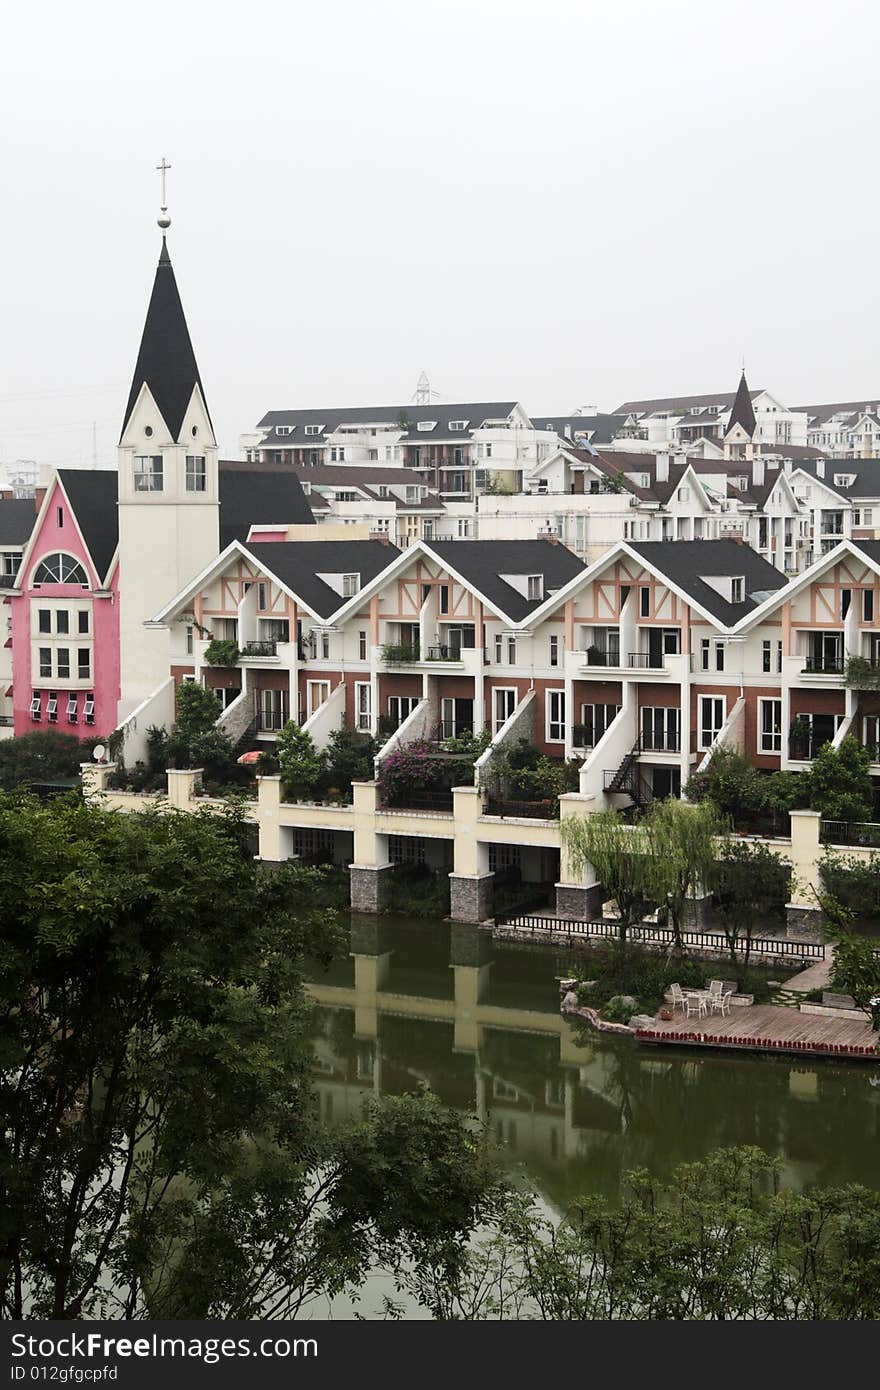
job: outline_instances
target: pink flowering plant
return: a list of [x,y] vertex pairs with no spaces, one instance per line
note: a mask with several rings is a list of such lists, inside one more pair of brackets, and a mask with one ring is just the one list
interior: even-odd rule
[[445,790],[463,781],[471,781],[473,775],[472,764],[466,760],[439,759],[434,745],[424,741],[415,741],[395,749],[382,761],[377,779],[382,804],[404,806],[408,797],[412,792]]

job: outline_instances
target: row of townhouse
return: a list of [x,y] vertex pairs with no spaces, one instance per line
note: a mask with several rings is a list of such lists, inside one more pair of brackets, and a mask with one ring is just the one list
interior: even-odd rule
[[[530,740],[548,756],[582,758],[581,788],[599,795],[633,749],[640,796],[676,795],[705,756],[718,746],[739,746],[758,767],[791,769],[808,765],[818,745],[851,733],[876,751],[880,700],[842,685],[846,661],[852,655],[880,665],[880,542],[844,542],[803,575],[791,581],[749,547],[733,541],[619,543],[588,567],[553,540],[416,543],[403,552],[379,541],[290,541],[282,532],[268,539],[257,528],[245,542],[235,542],[154,618],[171,633],[170,677],[196,679],[217,690],[224,711],[235,709],[241,731],[256,721],[257,738],[269,741],[289,718],[308,725],[320,744],[339,723],[386,737],[406,723],[408,735],[436,739],[488,728],[497,739],[528,701]],[[240,665],[226,670],[205,663],[207,644],[213,636],[234,637],[244,654]]]
[[[234,738],[269,747],[288,718],[299,720],[321,747],[342,724],[378,737],[377,772],[390,752],[415,740],[440,747],[450,737],[487,727],[493,738],[469,782],[450,792],[445,806],[382,805],[376,781],[355,784],[352,805],[284,802],[278,778],[263,778],[256,810],[264,859],[321,853],[351,868],[352,906],[369,912],[381,908],[394,864],[411,860],[451,873],[454,917],[480,921],[491,912],[492,883],[499,872],[556,888],[558,911],[580,917],[598,909],[602,890],[589,873],[572,877],[556,816],[493,803],[484,775],[502,749],[523,739],[547,757],[579,763],[579,792],[559,799],[561,816],[678,794],[718,748],[736,748],[763,770],[807,770],[819,747],[852,735],[870,749],[872,774],[880,779],[880,694],[877,679],[846,681],[847,660],[857,655],[869,673],[880,672],[880,543],[845,541],[792,580],[748,547],[733,541],[620,543],[588,567],[553,540],[415,543],[404,551],[377,540],[311,540],[254,526],[245,540],[236,540],[153,617],[171,645],[166,690],[197,679],[219,695],[218,723]],[[793,856],[806,874],[820,851],[816,819],[803,812]],[[215,667],[205,660],[210,639],[234,637],[243,655],[235,667]],[[138,755],[156,706],[127,721],[126,761]],[[793,905],[796,922],[809,917],[809,904]],[[191,785],[196,773],[174,773]]]

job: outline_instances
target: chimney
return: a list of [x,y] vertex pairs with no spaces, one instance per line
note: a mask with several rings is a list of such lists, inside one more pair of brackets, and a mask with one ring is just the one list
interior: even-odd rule
[[656,480],[658,483],[663,482],[667,482],[669,478],[669,458],[668,454],[656,454]]
[[752,461],[752,484],[757,487],[763,486],[765,479],[765,463],[763,458],[756,455]]
[[742,532],[737,531],[731,533],[730,538],[736,543],[740,545],[744,545],[744,538]]
[[544,538],[552,545],[559,545],[559,538],[557,533],[554,529],[544,533]]
[[35,510],[38,515],[42,505],[47,491],[46,487],[37,487],[34,494],[35,502]]
[[371,531],[369,535],[369,539],[380,543],[386,546],[390,546],[390,537],[387,531]]
[[816,474],[819,479],[825,479],[825,459],[816,459]]

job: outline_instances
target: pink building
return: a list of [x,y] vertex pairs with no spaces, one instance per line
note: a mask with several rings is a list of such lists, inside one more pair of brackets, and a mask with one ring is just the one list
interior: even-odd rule
[[8,595],[12,618],[14,734],[54,727],[80,736],[109,734],[116,726],[119,691],[119,610],[118,605],[117,480],[114,471],[60,470],[48,488],[31,539],[23,555],[17,588]]

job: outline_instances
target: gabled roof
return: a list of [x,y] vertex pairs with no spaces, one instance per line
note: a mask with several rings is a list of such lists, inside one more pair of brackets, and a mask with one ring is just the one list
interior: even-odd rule
[[122,427],[124,433],[142,386],[147,384],[174,441],[178,438],[194,389],[198,385],[203,398],[204,394],[194,353],[167,246],[163,235],[163,242]]
[[249,465],[222,461],[219,467],[218,479],[219,493],[219,540],[221,552],[234,539],[245,540],[252,524],[315,524],[313,513],[296,473],[290,468],[275,468],[265,465]]
[[756,421],[750,393],[746,379],[745,372],[743,371],[726,428],[725,435],[730,434],[737,425],[743,430],[750,439],[754,436],[756,425]]
[[804,405],[793,407],[794,411],[806,413],[809,418],[811,427],[816,427],[837,414],[859,414],[867,412],[875,412],[880,404],[880,394],[865,401],[831,403],[808,405]]
[[[374,425],[401,426],[403,439],[413,443],[463,440],[489,420],[506,420],[518,405],[515,401],[420,405],[404,404],[386,406],[334,407],[268,411],[258,423],[258,428],[268,430],[261,447],[317,447],[341,425]],[[454,431],[449,428],[451,422],[465,421],[464,430]],[[419,421],[434,423],[431,430],[418,430]],[[278,435],[276,428],[280,425],[293,432]],[[318,428],[318,434],[306,434],[306,426]]]
[[[422,541],[423,548],[438,558],[488,601],[496,609],[515,622],[522,622],[540,607],[550,592],[559,589],[586,567],[566,546],[543,539],[530,540]],[[529,600],[502,578],[504,574],[522,576],[542,574],[544,594],[541,600]]]
[[0,499],[0,546],[5,545],[22,546],[27,543],[37,519],[37,507],[33,498],[26,499]]
[[272,575],[291,593],[320,618],[330,619],[346,600],[321,578],[320,574],[359,573],[362,589],[399,555],[398,547],[373,540],[310,540],[293,542],[248,543],[243,549],[266,572]]
[[598,413],[594,415],[580,415],[564,416],[543,414],[530,416],[534,428],[540,431],[552,429],[562,439],[574,440],[577,434],[584,434],[592,445],[610,443],[627,423],[627,416],[604,413]]
[[[736,393],[719,393],[717,394],[689,395],[684,396],[628,401],[617,407],[614,414],[650,414],[660,410],[681,410],[687,412],[711,406],[717,406],[720,411],[733,405]],[[764,393],[762,388],[749,392],[752,399]]]
[[115,470],[61,469],[57,475],[74,513],[75,519],[100,581],[105,580],[118,545],[118,513],[117,508],[118,476]]
[[[719,539],[702,541],[628,542],[628,547],[674,584],[680,591],[724,626],[731,627],[755,610],[765,600],[768,591],[784,588],[788,581],[784,575],[749,546],[730,540]],[[744,577],[744,603],[731,604],[702,577]]]
[[[825,476],[820,478],[814,460],[802,460],[795,471],[802,473],[844,499],[872,499],[880,497],[880,458],[851,458],[835,459],[826,459],[824,464]],[[850,484],[834,484],[834,477],[840,475],[852,475],[855,480]]]

